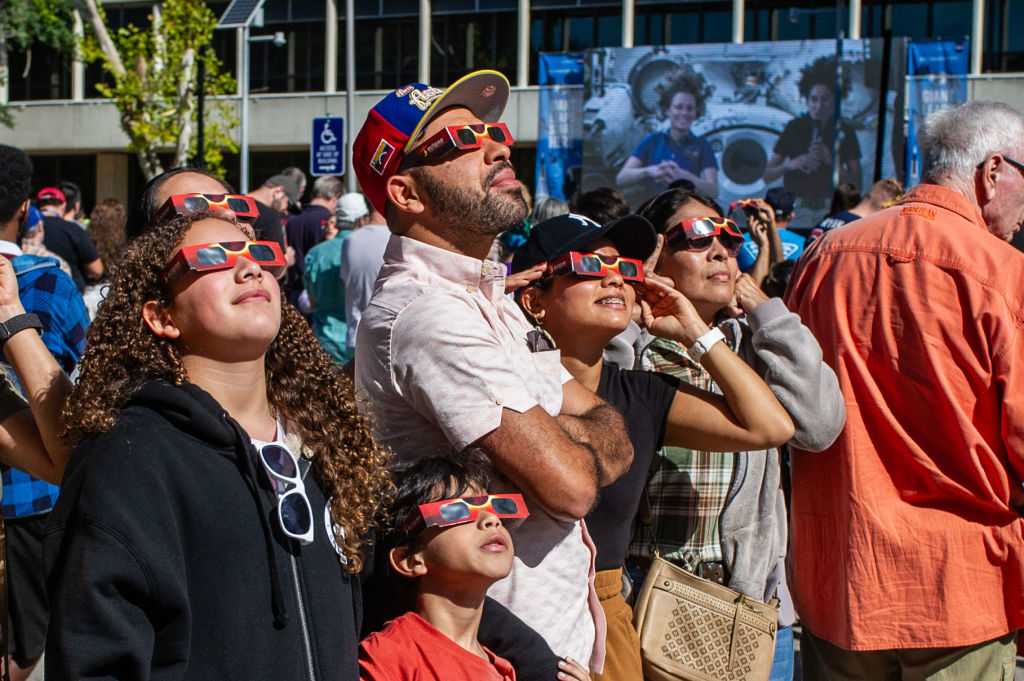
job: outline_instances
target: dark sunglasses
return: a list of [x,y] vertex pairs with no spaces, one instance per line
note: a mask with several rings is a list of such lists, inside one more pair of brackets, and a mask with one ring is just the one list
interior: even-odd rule
[[270,443],[259,447],[259,458],[270,479],[271,484],[278,497],[277,515],[280,526],[285,535],[306,545],[311,544],[314,538],[312,510],[296,460],[288,449],[281,444]]
[[711,246],[716,237],[731,257],[736,257],[744,242],[744,238],[733,220],[716,216],[705,217],[684,219],[665,233],[665,240],[668,245],[675,250],[684,250],[694,252],[707,251]]
[[467,124],[447,126],[423,142],[407,155],[402,166],[407,168],[416,165],[439,160],[457,150],[470,150],[480,148],[486,138],[510,147],[514,144],[514,139],[507,125],[502,122],[491,123]]

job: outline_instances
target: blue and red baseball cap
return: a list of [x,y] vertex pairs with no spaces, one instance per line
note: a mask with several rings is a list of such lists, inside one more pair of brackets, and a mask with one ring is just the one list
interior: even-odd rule
[[463,107],[468,109],[483,122],[495,122],[500,118],[508,101],[510,86],[506,77],[496,70],[480,70],[465,75],[446,89],[435,88],[421,83],[408,84],[387,95],[372,108],[354,141],[353,163],[357,177],[365,195],[379,212],[384,213],[387,201],[385,188],[387,180],[397,173],[406,154],[414,148],[420,140],[424,128],[440,113],[452,107]]

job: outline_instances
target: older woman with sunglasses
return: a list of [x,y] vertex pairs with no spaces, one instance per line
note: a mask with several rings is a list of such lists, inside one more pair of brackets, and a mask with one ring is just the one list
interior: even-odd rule
[[[639,644],[630,609],[620,594],[622,570],[633,527],[656,450],[664,444],[711,449],[746,450],[777,446],[791,437],[794,428],[784,409],[752,369],[727,347],[682,294],[662,282],[645,279],[643,262],[655,249],[656,237],[648,221],[638,216],[626,216],[603,227],[582,216],[568,214],[535,225],[526,244],[514,255],[512,270],[519,273],[544,263],[545,275],[517,293],[521,308],[537,327],[530,338],[538,352],[557,345],[564,365],[575,378],[622,413],[634,448],[634,462],[626,474],[602,490],[598,506],[587,516],[587,526],[596,546],[597,589],[608,620],[606,668],[600,678],[618,681],[643,681]],[[690,348],[702,347],[701,362],[722,388],[723,396],[689,387],[671,376],[628,370],[602,361],[602,351],[610,340],[627,326],[636,304],[641,305],[643,321],[649,330]]]
[[[795,617],[785,581],[787,521],[780,453],[773,445],[740,454],[727,447],[666,447],[661,451],[646,493],[652,509],[630,547],[631,563],[641,574],[655,549],[666,558],[696,574],[718,578],[733,589],[765,602],[776,596],[782,601],[772,681],[793,678],[792,624]],[[654,276],[667,282],[692,303],[703,323],[723,330],[730,345],[769,387],[785,408],[797,429],[791,443],[806,451],[823,451],[835,440],[845,423],[845,409],[834,372],[823,362],[820,347],[810,331],[776,298],[768,299],[746,275],[738,277],[736,256],[744,238],[713,200],[679,188],[657,195],[640,210],[659,234],[660,251],[649,260]],[[662,335],[646,344],[638,353],[641,368],[674,376],[692,387],[723,393],[727,388],[686,344]]]

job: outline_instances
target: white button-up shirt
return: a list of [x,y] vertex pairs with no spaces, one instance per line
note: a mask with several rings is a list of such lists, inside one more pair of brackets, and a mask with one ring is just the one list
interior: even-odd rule
[[[356,347],[356,389],[360,407],[372,420],[376,438],[402,461],[459,452],[500,426],[503,408],[522,413],[538,405],[553,417],[560,414],[563,384],[572,378],[561,365],[559,351],[530,352],[525,337],[532,328],[515,302],[505,295],[505,265],[458,254],[401,236],[391,236],[373,296],[359,323]],[[532,516],[519,526],[510,528],[517,553],[511,574],[488,592],[544,637],[555,654],[590,661],[594,672],[603,669],[605,620],[593,587],[594,548],[582,521],[566,522],[555,519],[527,498]]]

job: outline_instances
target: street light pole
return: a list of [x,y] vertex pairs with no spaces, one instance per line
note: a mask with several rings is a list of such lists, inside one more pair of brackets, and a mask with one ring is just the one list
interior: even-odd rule
[[285,45],[287,41],[283,32],[277,32],[272,35],[263,35],[250,37],[250,28],[247,24],[242,27],[243,48],[242,53],[242,66],[240,136],[240,191],[245,195],[249,190],[249,103],[250,81],[250,53],[251,43],[264,42],[272,42],[277,48]]

